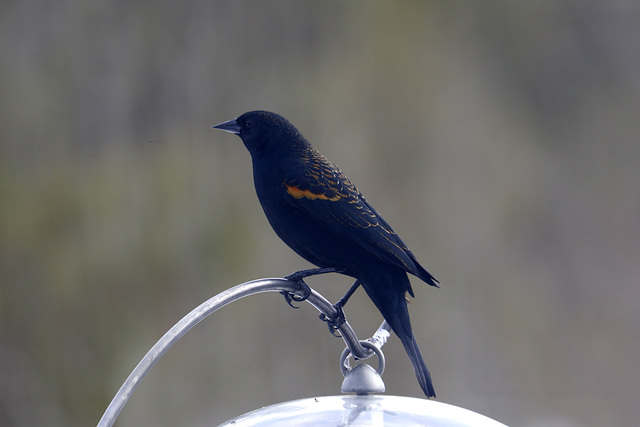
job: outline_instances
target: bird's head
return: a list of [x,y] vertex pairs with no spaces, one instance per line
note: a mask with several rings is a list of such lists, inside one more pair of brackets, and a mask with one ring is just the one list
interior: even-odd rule
[[267,155],[286,152],[304,147],[308,143],[296,128],[286,119],[278,114],[266,111],[252,111],[243,114],[235,119],[213,126],[214,129],[218,129],[238,135],[242,140],[254,159]]

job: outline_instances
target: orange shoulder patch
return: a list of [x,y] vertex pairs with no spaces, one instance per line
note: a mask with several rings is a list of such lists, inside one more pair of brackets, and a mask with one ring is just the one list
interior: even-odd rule
[[303,190],[293,185],[285,184],[287,188],[287,193],[293,197],[297,199],[306,198],[312,200],[320,199],[318,200],[338,201],[341,197],[337,195],[333,197],[329,197],[323,194],[316,194],[308,190]]

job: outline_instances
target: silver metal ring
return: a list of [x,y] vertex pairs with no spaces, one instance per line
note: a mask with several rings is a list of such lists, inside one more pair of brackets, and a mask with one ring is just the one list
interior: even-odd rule
[[[378,356],[378,360],[379,362],[377,370],[378,375],[382,376],[385,368],[385,358],[380,348],[371,342],[367,340],[360,340],[359,344],[363,347],[370,349],[374,354]],[[340,357],[340,368],[341,372],[345,377],[351,370],[351,368],[347,360],[347,359],[351,354],[351,352],[347,346],[343,351]]]

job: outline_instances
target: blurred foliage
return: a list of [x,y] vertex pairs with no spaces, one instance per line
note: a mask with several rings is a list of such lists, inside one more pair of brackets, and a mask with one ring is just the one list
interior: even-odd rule
[[[337,162],[404,238],[424,265],[444,283],[439,291],[414,282],[413,323],[441,401],[470,408],[511,425],[634,425],[640,417],[636,400],[640,392],[640,262],[640,55],[640,7],[633,2],[397,2],[101,1],[91,2],[26,0],[0,3],[0,425],[95,425],[121,383],[150,346],[192,307],[229,286],[259,277],[281,276],[308,266],[274,237],[252,191],[250,159],[238,139],[208,128],[252,109],[269,109],[287,116],[323,153]],[[336,363],[342,344],[330,337],[312,309],[289,310],[280,298],[260,295],[226,308],[188,334],[151,372],[121,415],[118,425],[199,425],[219,422],[261,406],[298,397],[338,393],[340,378]],[[385,379],[389,394],[421,395],[400,344],[393,339],[384,349],[389,361]],[[363,294],[357,293],[345,313],[362,338],[373,332],[381,319]],[[331,299],[337,299],[350,283],[345,277],[321,277],[309,283]]]

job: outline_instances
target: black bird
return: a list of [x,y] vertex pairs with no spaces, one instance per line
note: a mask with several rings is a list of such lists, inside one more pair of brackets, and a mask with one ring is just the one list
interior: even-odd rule
[[430,285],[437,287],[439,282],[420,265],[413,254],[385,220],[381,217],[343,173],[332,163],[315,149],[289,121],[277,114],[265,111],[253,111],[213,127],[238,135],[251,154],[256,192],[267,218],[277,235],[298,254],[320,268],[297,273],[289,277],[303,285],[302,278],[310,275],[331,272],[338,272],[355,278],[356,282],[336,306],[339,310],[360,284],[400,339],[414,368],[419,383],[427,397],[435,397],[432,381],[413,334],[405,297],[407,292],[414,297],[407,273],[411,273]]

